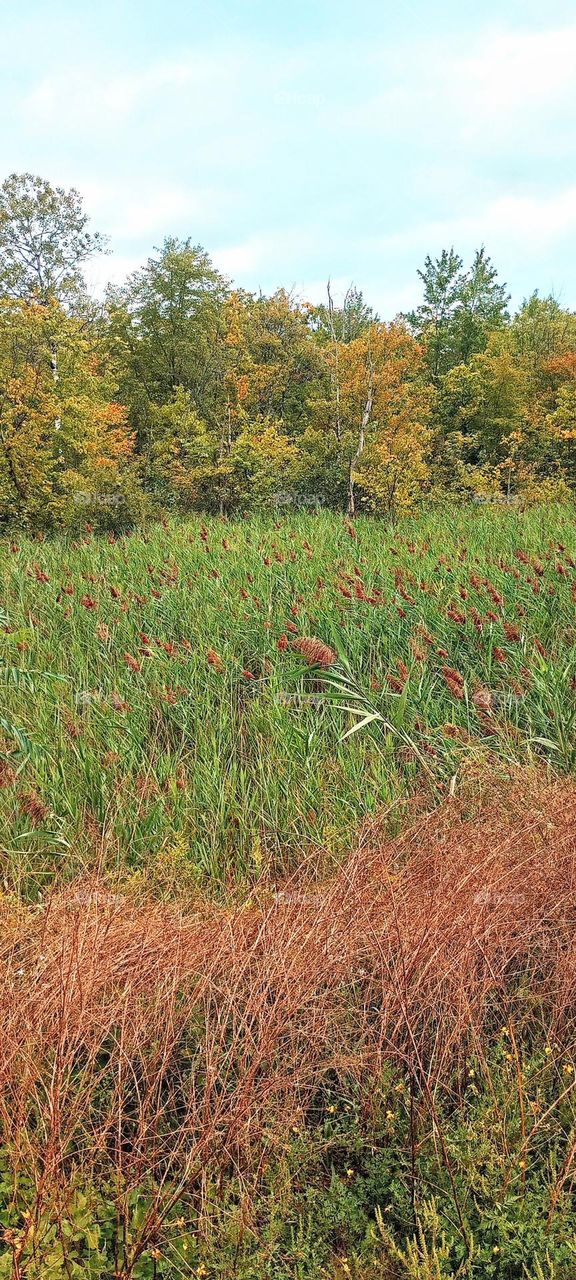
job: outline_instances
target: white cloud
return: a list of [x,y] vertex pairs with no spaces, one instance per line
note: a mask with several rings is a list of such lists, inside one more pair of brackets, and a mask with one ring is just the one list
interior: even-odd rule
[[508,195],[491,202],[485,214],[486,235],[508,239],[514,244],[522,243],[527,247],[540,246],[544,240],[553,241],[576,231],[576,185],[549,196],[535,197]]
[[[281,228],[274,232],[266,232],[252,235],[245,240],[236,244],[219,246],[210,253],[217,266],[225,273],[232,276],[250,273],[254,276],[260,271],[267,273],[278,269],[281,261],[301,263],[303,257],[318,249],[318,239],[314,232],[298,228]],[[284,287],[290,287],[289,281],[283,279]]]
[[476,53],[464,59],[457,69],[457,78],[466,95],[462,105],[466,111],[466,98],[471,98],[474,113],[483,110],[493,116],[508,112],[520,112],[528,108],[531,114],[546,105],[554,102],[568,90],[574,96],[576,59],[576,24],[554,30],[542,31],[511,31],[497,29],[483,37]]
[[174,228],[189,222],[192,237],[194,220],[200,217],[205,219],[219,199],[218,194],[209,190],[191,190],[184,187],[160,187],[148,178],[143,182],[132,182],[129,186],[123,181],[116,183],[81,182],[81,193],[95,225],[101,226],[112,238],[132,241],[174,233]]
[[233,278],[247,273],[254,272],[264,265],[267,254],[267,240],[261,240],[257,237],[252,237],[243,243],[217,248],[211,255],[217,267],[225,274]]
[[24,114],[32,122],[46,129],[63,122],[75,130],[92,125],[118,125],[157,95],[190,84],[197,77],[205,78],[208,68],[201,61],[162,62],[137,72],[120,71],[106,74],[99,68],[72,69],[48,75],[28,94],[23,103]]
[[472,243],[478,248],[485,240],[492,249],[495,243],[519,247],[525,251],[531,248],[537,248],[545,241],[553,241],[576,231],[576,185],[549,196],[529,196],[509,194],[498,197],[476,208],[473,213],[419,223],[407,230],[383,237],[374,242],[379,250],[412,249],[433,251],[434,246],[446,247]]
[[[550,115],[555,115],[558,132],[563,133],[563,119],[557,115],[563,103],[576,105],[576,23],[546,31],[513,30],[494,26],[464,40],[460,32],[441,40],[413,41],[405,48],[366,47],[365,57],[367,89],[349,105],[335,108],[339,127],[355,135],[360,131],[393,140],[413,136],[435,148],[439,142],[449,155],[461,144],[496,153],[516,136],[522,145],[539,142],[554,148],[557,140],[549,132]],[[375,70],[379,88],[371,90]]]

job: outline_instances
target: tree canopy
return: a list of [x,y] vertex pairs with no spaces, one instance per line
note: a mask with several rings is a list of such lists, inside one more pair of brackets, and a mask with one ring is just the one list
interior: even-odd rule
[[91,304],[82,272],[88,259],[104,250],[104,237],[92,231],[80,196],[27,173],[8,177],[0,189],[0,522],[23,520],[38,527],[64,523],[122,524],[168,507],[228,512],[253,507],[322,503],[352,514],[362,510],[394,516],[430,495],[485,498],[569,491],[576,486],[576,315],[551,297],[531,296],[511,316],[509,293],[483,245],[467,265],[453,247],[426,259],[418,273],[422,299],[412,312],[385,324],[353,283],[339,298],[328,281],[325,300],[309,302],[280,287],[271,296],[238,289],[219,272],[206,249],[192,239],[171,236],[98,307]]

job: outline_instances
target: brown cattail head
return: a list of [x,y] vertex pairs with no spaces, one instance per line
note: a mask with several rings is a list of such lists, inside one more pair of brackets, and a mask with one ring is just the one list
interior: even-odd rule
[[336,654],[334,650],[324,642],[314,637],[302,637],[292,641],[292,648],[297,652],[310,664],[324,667],[328,667],[333,665],[336,659]]
[[112,691],[109,699],[112,706],[116,711],[123,712],[130,710],[129,704],[124,700],[121,697],[116,691]]
[[35,790],[30,790],[20,793],[18,798],[21,812],[28,817],[34,826],[38,826],[45,822],[49,814],[49,809]]
[[127,664],[129,668],[133,671],[137,673],[141,671],[141,663],[129,653],[125,651],[124,657]]
[[3,760],[0,757],[0,788],[6,788],[13,785],[16,780],[16,772],[8,762]]
[[460,699],[464,698],[464,678],[460,672],[455,669],[448,666],[443,666],[442,671],[447,687],[454,696]]
[[494,705],[492,691],[488,688],[484,687],[480,687],[472,694],[472,702],[478,712],[487,715],[492,715]]

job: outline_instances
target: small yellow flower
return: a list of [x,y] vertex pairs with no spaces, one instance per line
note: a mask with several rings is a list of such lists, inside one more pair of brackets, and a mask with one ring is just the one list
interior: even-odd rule
[[569,1063],[565,1063],[563,1067],[564,1073],[572,1075],[576,1069],[573,1064]]
[[500,1251],[500,1249],[498,1245],[494,1245],[492,1250],[493,1254],[498,1254]]
[[327,1110],[329,1114],[334,1114],[336,1111],[336,1106],[332,1104],[328,1106]]
[[400,1082],[394,1086],[394,1091],[397,1093],[403,1093],[405,1087],[403,1082]]
[[546,1045],[544,1051],[546,1056],[549,1056],[553,1053],[552,1049],[550,1045]]
[[476,1078],[475,1077],[475,1071],[474,1069],[470,1069],[468,1073],[470,1079]]
[[501,1029],[501,1035],[505,1036],[509,1036],[509,1030],[507,1026],[503,1026]]
[[160,1259],[161,1257],[161,1253],[160,1249],[154,1247],[151,1251],[151,1256],[156,1260]]
[[395,1119],[395,1112],[391,1110],[387,1110],[386,1113],[386,1119],[390,1122],[394,1121]]
[[351,1167],[346,1170],[346,1174],[347,1178],[352,1178],[354,1175],[354,1171]]
[[519,1168],[523,1170],[527,1168],[527,1162],[525,1159],[521,1158],[518,1162],[519,1166]]

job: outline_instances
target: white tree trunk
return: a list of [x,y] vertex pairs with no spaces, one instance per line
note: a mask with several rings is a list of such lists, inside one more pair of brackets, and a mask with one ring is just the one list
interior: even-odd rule
[[371,417],[374,392],[374,368],[370,359],[369,368],[369,379],[367,396],[361,418],[357,449],[350,463],[348,489],[348,516],[354,516],[355,512],[354,473],[364,449],[366,431]]
[[334,325],[334,307],[330,289],[330,279],[327,283],[328,307],[330,328],[331,336],[335,351],[335,368],[331,372],[331,376],[332,390],[335,402],[335,418],[334,425],[335,435],[338,442],[340,441],[341,435],[340,396],[339,363],[338,345]]

